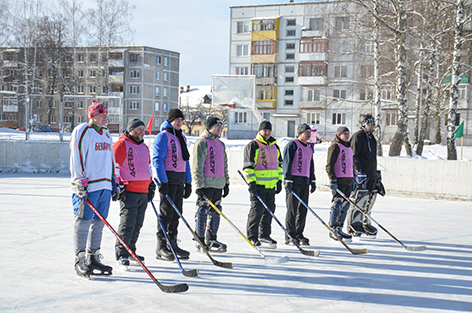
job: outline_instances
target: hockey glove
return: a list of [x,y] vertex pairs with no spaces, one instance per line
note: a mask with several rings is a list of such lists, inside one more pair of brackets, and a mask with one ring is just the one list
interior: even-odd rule
[[198,198],[205,199],[204,197],[204,193],[203,189],[199,188],[201,189],[196,189],[195,193],[197,194]]
[[87,193],[87,179],[85,178],[76,178],[72,184],[72,190],[78,197],[83,198],[81,197],[86,197]]
[[376,189],[378,194],[382,196],[385,196],[386,192],[384,187],[381,181],[382,180],[377,180],[376,183]]
[[148,202],[152,201],[154,197],[155,193],[156,187],[155,183],[152,180],[148,187]]
[[116,180],[117,179],[113,176],[111,180],[112,188],[112,201],[116,201],[118,200],[120,196],[120,192],[119,192]]
[[186,183],[184,187],[183,199],[184,198],[186,199],[190,197],[192,189],[192,187],[191,183]]
[[356,182],[358,186],[361,186],[361,188],[366,189],[365,183],[367,179],[367,175],[364,173],[360,172],[356,172]]
[[311,186],[310,193],[311,193],[315,192],[316,188],[316,182],[314,181],[312,181]]
[[330,180],[330,184],[329,186],[332,191],[336,192],[338,188],[337,179],[332,179]]
[[277,194],[279,194],[281,192],[282,188],[282,182],[283,181],[279,180],[276,185],[275,192]]
[[256,193],[257,191],[257,187],[256,182],[251,182],[250,184],[249,182],[249,186],[248,189],[250,193]]
[[229,184],[226,184],[223,189],[222,197],[225,198],[229,193]]
[[122,182],[119,182],[117,187],[118,187],[119,194],[119,198],[118,199],[122,201],[126,201],[125,200],[126,185]]
[[293,183],[290,181],[286,181],[285,184],[285,188],[287,192],[291,192],[293,188]]
[[164,197],[168,194],[169,187],[168,186],[168,182],[162,182],[161,184],[160,182],[159,191],[160,195]]

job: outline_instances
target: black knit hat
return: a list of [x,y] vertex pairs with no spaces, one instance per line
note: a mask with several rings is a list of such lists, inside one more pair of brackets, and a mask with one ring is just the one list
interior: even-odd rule
[[145,126],[145,123],[139,119],[137,118],[133,118],[135,119],[130,120],[127,125],[127,131],[129,132],[134,129],[142,125],[143,126]]
[[268,130],[272,130],[272,125],[269,121],[263,120],[259,125],[259,130],[263,130],[267,129]]
[[341,126],[337,128],[336,134],[338,137],[342,135],[345,132],[349,132],[349,131],[348,127],[344,126]]
[[311,132],[311,128],[308,124],[304,123],[300,125],[299,125],[297,129],[297,137],[301,134],[307,130],[310,130]]
[[222,123],[222,121],[218,118],[213,116],[209,116],[211,117],[208,117],[205,123],[205,126],[207,130],[209,130],[215,125],[219,123],[223,124]]
[[175,120],[175,119],[180,118],[184,119],[184,116],[181,110],[175,108],[170,110],[169,109],[168,118],[169,123],[170,123]]

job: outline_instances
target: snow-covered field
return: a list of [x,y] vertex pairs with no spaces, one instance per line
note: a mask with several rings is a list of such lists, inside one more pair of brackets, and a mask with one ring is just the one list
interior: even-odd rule
[[[149,207],[138,245],[138,252],[146,257],[146,265],[156,278],[164,284],[188,283],[189,291],[179,294],[163,294],[140,267],[133,267],[131,271],[125,272],[117,268],[114,261],[114,237],[106,227],[103,232],[102,251],[105,257],[104,262],[115,267],[113,276],[87,280],[77,277],[73,269],[72,230],[74,219],[71,206],[69,175],[59,174],[0,173],[0,245],[2,253],[0,272],[0,311],[35,312],[218,312],[437,312],[472,312],[472,208],[470,202],[459,202],[386,196],[378,199],[372,215],[381,225],[408,246],[426,245],[428,250],[410,253],[381,229],[376,241],[356,241],[349,244],[353,249],[368,248],[369,254],[353,255],[339,243],[329,239],[327,229],[309,212],[304,236],[310,238],[312,245],[308,249],[320,249],[320,257],[303,256],[296,248],[283,245],[284,233],[274,220],[272,235],[279,243],[276,250],[263,250],[269,258],[288,256],[291,260],[286,264],[267,265],[256,251],[222,218],[218,239],[228,244],[228,253],[212,255],[216,260],[234,263],[234,269],[225,269],[214,266],[206,256],[197,253],[190,233],[182,222],[179,227],[180,246],[191,251],[190,260],[182,262],[185,269],[199,269],[199,277],[183,277],[176,263],[155,260],[156,230],[157,221],[153,209]],[[223,200],[224,213],[244,233],[249,204],[247,189],[242,185],[232,185],[229,196]],[[316,191],[310,198],[309,206],[326,222],[328,218],[331,195],[327,192]],[[196,197],[194,193],[184,204],[184,216],[192,227]],[[286,208],[284,193],[276,196],[276,215],[283,224]],[[112,203],[108,220],[116,230],[119,222],[119,205]]]

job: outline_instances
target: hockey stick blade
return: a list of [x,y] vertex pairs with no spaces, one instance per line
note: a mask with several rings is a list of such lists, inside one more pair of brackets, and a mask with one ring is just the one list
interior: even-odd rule
[[265,257],[265,263],[270,264],[277,264],[288,263],[286,262],[290,261],[289,257],[285,256],[284,257],[272,258]]
[[175,293],[184,292],[188,290],[189,288],[188,284],[184,283],[175,285],[165,285],[155,280],[154,282],[156,283],[161,290],[162,291],[166,293]]
[[414,247],[410,246],[406,246],[406,249],[409,251],[422,251],[427,250],[427,247],[425,246],[416,246]]
[[305,250],[301,248],[299,248],[299,251],[303,254],[309,256],[318,256],[320,255],[320,251],[318,250]]
[[184,269],[182,272],[183,275],[189,277],[195,277],[199,275],[199,273],[198,269],[186,270]]

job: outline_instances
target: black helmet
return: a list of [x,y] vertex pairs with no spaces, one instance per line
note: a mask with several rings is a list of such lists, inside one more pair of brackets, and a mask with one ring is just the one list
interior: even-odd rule
[[[361,116],[359,121],[360,123],[361,128],[365,129],[366,126],[372,123],[375,127],[375,119],[372,115],[366,114]],[[372,130],[373,132],[373,127]]]

